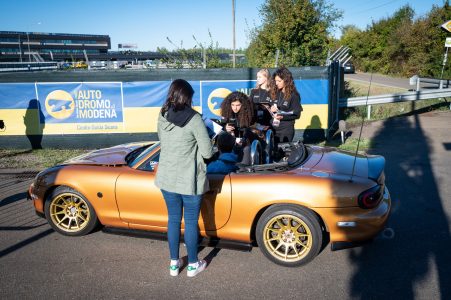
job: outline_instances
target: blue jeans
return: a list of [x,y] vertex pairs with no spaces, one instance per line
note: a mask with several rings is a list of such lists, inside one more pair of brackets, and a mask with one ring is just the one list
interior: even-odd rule
[[188,256],[188,263],[194,263],[198,261],[198,240],[199,232],[198,223],[202,197],[202,195],[184,195],[163,190],[161,191],[165,200],[168,212],[168,240],[170,252],[170,258],[175,260],[179,258],[179,249],[182,213],[183,209],[185,225],[184,240],[187,248]]

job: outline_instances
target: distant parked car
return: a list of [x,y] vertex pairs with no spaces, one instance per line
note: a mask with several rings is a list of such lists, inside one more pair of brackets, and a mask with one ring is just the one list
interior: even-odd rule
[[106,69],[106,62],[104,61],[92,61],[90,65],[92,69],[99,69],[103,70]]
[[343,66],[345,75],[347,73],[353,73],[351,74],[355,73],[355,68],[352,62],[346,62]]
[[81,61],[79,61],[74,64],[74,68],[81,69],[87,69],[88,67],[88,66],[85,62]]
[[66,63],[68,62],[61,64],[60,69],[63,69],[64,70],[72,68],[72,64],[70,63]]

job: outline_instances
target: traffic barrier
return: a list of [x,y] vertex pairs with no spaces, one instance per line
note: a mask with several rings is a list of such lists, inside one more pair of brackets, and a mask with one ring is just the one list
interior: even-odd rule
[[407,92],[403,93],[389,94],[380,95],[365,97],[367,96],[347,98],[343,98],[339,100],[339,107],[352,107],[368,105],[400,102],[409,101],[413,101],[430,99],[443,98],[451,97],[451,88],[446,89],[440,89],[417,91]]

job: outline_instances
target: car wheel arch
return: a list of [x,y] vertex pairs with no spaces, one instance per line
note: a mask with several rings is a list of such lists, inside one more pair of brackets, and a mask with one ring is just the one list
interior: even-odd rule
[[[68,185],[54,185],[45,192],[44,205],[44,214],[51,227],[56,231],[64,235],[73,236],[79,236],[91,233],[94,230],[102,224],[97,215],[95,208],[82,192]],[[71,221],[69,221],[69,231],[66,231],[66,229],[58,228],[62,221],[67,219],[67,214],[71,212],[54,214],[56,213],[51,213],[52,206],[61,207],[61,204],[52,204],[54,194],[55,192],[58,199],[60,194],[74,194],[78,199],[82,200],[77,202],[83,204],[85,208],[78,206],[77,210],[81,208],[81,212],[76,213],[85,216],[81,219],[87,224],[80,226],[78,222],[76,223],[80,230],[78,231],[70,231],[71,227]],[[54,215],[62,215],[66,214],[66,217],[61,218],[61,222],[55,225]],[[74,207],[74,204],[67,204]],[[77,216],[76,219],[81,218]],[[64,206],[62,210],[65,210]]]
[[250,235],[251,241],[256,244],[256,230],[257,224],[264,212],[270,208],[274,207],[283,206],[283,207],[290,206],[302,208],[307,210],[314,214],[318,220],[320,224],[321,228],[323,232],[329,234],[329,230],[327,225],[319,214],[314,210],[306,206],[297,204],[289,203],[276,203],[274,204],[270,204],[263,207],[256,214],[252,223]]
[[291,203],[278,203],[266,207],[257,221],[255,232],[255,238],[257,245],[265,256],[273,262],[279,265],[290,267],[298,267],[307,264],[317,256],[325,247],[328,243],[328,233],[323,225],[323,222],[316,212],[308,207]]
[[48,187],[44,194],[43,200],[45,204],[45,201],[47,201],[48,196],[55,190],[60,187],[63,187],[71,189],[76,191],[80,193],[84,196],[85,194],[82,192],[76,187],[71,185],[61,183],[59,184],[57,183],[53,185]]
[[47,200],[50,194],[59,187],[63,185],[54,185],[49,187],[48,187],[44,194],[43,199],[44,205]]

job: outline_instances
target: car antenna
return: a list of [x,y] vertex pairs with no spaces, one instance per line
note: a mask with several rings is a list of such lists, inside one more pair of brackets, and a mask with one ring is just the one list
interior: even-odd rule
[[[364,122],[365,115],[363,113],[362,118],[362,119],[360,131],[358,141],[354,158],[353,166],[351,174],[351,177],[349,181],[352,182],[353,180],[354,173],[355,169],[356,161],[359,148],[361,138]],[[365,106],[368,110],[368,100],[371,86],[372,80],[373,72],[371,71],[369,87],[368,88]]]

